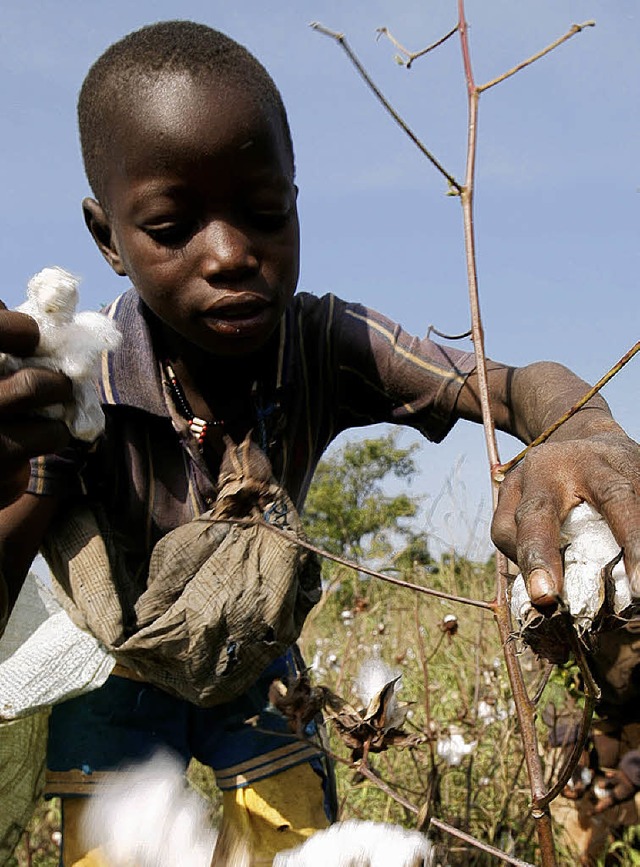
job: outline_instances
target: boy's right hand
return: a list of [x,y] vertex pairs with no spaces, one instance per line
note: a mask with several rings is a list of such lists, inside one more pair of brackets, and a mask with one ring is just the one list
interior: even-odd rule
[[[62,374],[42,368],[26,367],[0,378],[0,508],[17,499],[26,489],[29,478],[29,458],[57,451],[69,442],[69,432],[62,422],[32,416],[33,411],[49,405],[72,400],[72,382]],[[33,355],[40,339],[38,326],[34,319],[22,313],[8,310],[0,300],[0,351],[25,358]]]

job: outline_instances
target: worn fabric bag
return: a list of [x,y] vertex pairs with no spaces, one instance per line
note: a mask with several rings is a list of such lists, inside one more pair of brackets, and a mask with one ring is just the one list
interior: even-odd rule
[[22,718],[0,724],[0,866],[8,862],[31,818],[35,804],[44,788],[49,709]]
[[[249,436],[238,446],[227,438],[218,485],[219,493],[214,508],[164,536],[152,551],[146,590],[135,600],[129,600],[132,587],[100,511],[86,507],[76,508],[51,530],[43,552],[58,585],[58,599],[79,628],[89,630],[120,662],[145,680],[198,705],[208,706],[226,702],[245,692],[264,669],[297,639],[307,614],[320,597],[320,566],[314,555],[296,543],[303,537],[300,519],[287,493],[274,481],[269,460]],[[275,533],[268,525],[274,524],[283,532]]]

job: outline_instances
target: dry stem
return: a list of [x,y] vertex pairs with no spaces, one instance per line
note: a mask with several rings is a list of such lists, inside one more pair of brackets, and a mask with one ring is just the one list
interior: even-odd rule
[[[458,23],[456,29],[459,33],[468,94],[468,131],[465,182],[462,186],[442,167],[384,98],[346,42],[345,37],[316,24],[314,28],[338,41],[362,77],[386,109],[460,196],[463,212],[464,235],[473,339],[483,425],[491,475],[492,492],[495,506],[499,477],[495,468],[504,469],[500,464],[489,397],[483,331],[478,292],[473,213],[473,202],[479,95],[484,91],[503,81],[547,54],[587,26],[593,26],[593,22],[573,26],[567,34],[507,72],[481,86],[475,84],[471,60],[463,0],[458,0]],[[506,665],[521,732],[524,754],[529,776],[533,807],[532,814],[535,819],[543,867],[556,867],[556,860],[548,802],[555,796],[558,785],[546,793],[535,728],[535,709],[527,693],[514,642],[510,640],[512,632],[507,592],[508,563],[506,557],[498,552],[496,563],[496,598],[494,603],[479,605],[493,610],[502,642]],[[466,840],[476,847],[489,851],[483,843],[434,819],[431,823]],[[385,29],[382,30],[411,61],[415,57],[400,45]],[[510,858],[497,849],[492,853],[514,864],[525,865],[522,861]],[[583,717],[583,731],[588,728],[591,714],[588,710]],[[591,693],[587,698],[588,709],[594,700]],[[394,579],[393,583],[408,584]]]
[[259,518],[242,518],[226,517],[218,519],[212,519],[216,523],[229,523],[250,526],[261,525],[266,529],[290,540],[301,547],[348,568],[394,585],[439,598],[484,609],[493,610],[493,603],[454,595],[441,591],[407,582],[369,568],[365,566],[333,554],[301,538],[292,536],[291,532],[269,523]]
[[471,835],[464,832],[442,821],[431,817],[430,824],[439,829],[466,842],[483,851],[494,856],[502,861],[518,867],[535,867],[530,862],[526,862],[516,858],[479,840]]
[[458,181],[449,173],[412,130],[404,120],[391,105],[371,78],[349,45],[344,34],[329,30],[318,22],[314,22],[310,26],[317,31],[336,40],[345,52],[358,72],[386,110],[436,169],[445,177],[449,184],[459,195],[463,191]]
[[423,56],[429,53],[441,45],[454,35],[458,29],[457,23],[448,33],[427,47],[416,52],[411,52],[402,45],[390,32],[387,27],[381,27],[376,30],[379,35],[385,35],[399,51],[403,55],[408,59],[405,65],[407,69],[410,69],[413,62]]
[[545,48],[518,64],[508,71],[500,75],[488,82],[477,87],[477,92],[481,93],[498,84],[535,62],[587,27],[591,27],[595,26],[596,21],[590,20],[579,25],[575,23],[566,34],[556,40]]

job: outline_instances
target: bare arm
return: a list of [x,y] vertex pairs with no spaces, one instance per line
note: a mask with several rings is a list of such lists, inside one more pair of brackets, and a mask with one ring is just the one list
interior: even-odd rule
[[[33,416],[33,411],[52,404],[68,401],[72,399],[72,385],[66,377],[53,371],[39,368],[24,368],[0,378],[0,506],[10,503],[25,491],[29,476],[29,458],[56,451],[68,443],[70,435],[63,423]],[[39,341],[38,326],[32,318],[14,311],[7,311],[0,300],[0,351],[23,357],[32,356]]]
[[[624,551],[626,567],[634,593],[640,596],[640,447],[630,439],[612,417],[605,401],[596,396],[544,444],[534,449],[517,468],[511,471],[501,485],[498,505],[492,525],[492,536],[497,546],[521,567],[533,602],[542,607],[553,604],[562,586],[562,559],[560,547],[560,526],[570,510],[584,500],[604,516]],[[488,376],[492,406],[497,427],[529,443],[568,410],[588,389],[588,385],[566,368],[550,362],[542,362],[521,368],[511,368],[491,363]],[[472,376],[461,392],[457,407],[460,417],[481,422],[476,377]]]
[[[29,568],[39,548],[45,532],[58,506],[58,501],[53,498],[36,497],[25,493],[29,478],[29,458],[54,452],[69,443],[69,434],[63,422],[48,420],[34,414],[34,410],[73,399],[71,382],[63,375],[50,370],[28,367],[0,377],[0,635],[3,630]],[[7,310],[0,300],[0,352],[27,358],[34,354],[40,338],[37,324],[32,318],[21,313]]]
[[54,497],[40,497],[25,493],[11,504],[0,511],[0,636],[4,628],[9,615],[15,603],[27,573],[40,547],[45,534],[59,507],[59,500]]

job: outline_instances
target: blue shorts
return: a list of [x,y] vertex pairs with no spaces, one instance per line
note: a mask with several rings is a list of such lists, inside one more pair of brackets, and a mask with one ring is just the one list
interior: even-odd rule
[[[275,677],[285,679],[299,669],[297,655],[290,651],[266,669],[252,688],[234,701],[209,708],[198,707],[155,686],[112,674],[102,688],[55,706],[50,716],[46,792],[48,796],[90,795],[97,783],[120,766],[143,760],[162,746],[183,758],[185,769],[191,757],[214,769],[217,786],[223,790],[240,788],[307,761],[324,778],[327,797],[332,787],[331,771],[321,750],[295,737],[288,728],[286,719],[268,701],[268,689]],[[312,721],[304,733],[317,741],[317,727]]]

